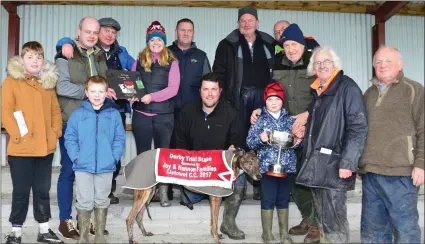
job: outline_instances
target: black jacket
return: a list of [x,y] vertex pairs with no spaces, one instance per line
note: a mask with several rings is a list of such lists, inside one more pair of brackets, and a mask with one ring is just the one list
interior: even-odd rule
[[317,92],[313,89],[313,100],[309,110],[309,117],[307,122],[303,148],[302,166],[295,182],[305,186],[339,190],[350,190],[354,189],[355,179],[355,173],[352,177],[342,180],[339,176],[339,169],[349,169],[357,173],[359,159],[363,150],[368,129],[366,111],[361,90],[355,82],[341,71],[335,78],[328,88],[321,96],[317,96]]
[[240,121],[237,111],[228,104],[221,100],[220,101],[214,110],[206,118],[202,108],[202,102],[190,102],[183,107],[180,113],[174,129],[175,130],[176,148],[191,150],[227,150],[231,144],[237,147],[244,145],[244,138],[242,138]]
[[[236,29],[220,42],[217,47],[213,67],[213,72],[219,75],[220,82],[223,82],[223,96],[226,102],[239,110],[239,100],[242,81],[242,72],[243,74],[242,60],[238,61],[239,35],[239,30]],[[276,43],[273,37],[266,33],[260,31],[256,31],[258,37],[262,39],[268,51],[267,55],[271,76],[274,63],[274,47]],[[267,83],[270,81],[263,81]]]

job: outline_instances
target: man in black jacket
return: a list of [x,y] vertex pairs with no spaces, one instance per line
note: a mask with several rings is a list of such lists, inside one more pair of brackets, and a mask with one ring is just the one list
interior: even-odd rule
[[[250,126],[250,117],[253,110],[263,105],[264,101],[263,99],[264,89],[271,80],[274,60],[274,48],[275,42],[272,36],[266,33],[257,30],[259,24],[257,11],[254,7],[239,8],[238,15],[238,29],[233,30],[230,34],[219,43],[216,52],[213,67],[213,71],[219,75],[219,79],[224,82],[223,90],[225,102],[226,102],[238,109],[243,123],[243,135],[246,139]],[[254,199],[260,200],[259,184],[254,184]],[[246,144],[243,148],[247,149]]]
[[[202,79],[200,92],[202,102],[198,101],[194,101],[187,104],[181,110],[180,115],[175,127],[176,148],[191,150],[225,150],[241,146],[246,142],[242,136],[239,115],[237,111],[231,106],[220,98],[222,90],[221,85],[218,81],[218,76],[213,73],[208,73]],[[235,219],[242,201],[242,195],[245,183],[245,176],[241,175],[234,183],[234,193],[230,196],[226,198],[222,224],[220,230],[223,233],[228,235],[232,239],[244,239],[245,235],[236,225]],[[182,194],[182,204],[191,208],[191,204],[199,202],[203,199],[203,195],[186,190]]]

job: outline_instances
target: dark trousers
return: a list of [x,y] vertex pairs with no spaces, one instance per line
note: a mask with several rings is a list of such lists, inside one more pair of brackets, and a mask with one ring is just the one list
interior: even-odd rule
[[[251,125],[250,118],[252,113],[255,109],[260,108],[264,105],[264,89],[257,88],[253,87],[244,87],[241,89],[240,100],[240,104],[239,108],[240,118],[242,120],[243,130],[243,138],[246,139]],[[254,181],[253,179],[252,184],[255,187],[260,187],[260,181]],[[244,149],[248,151],[248,146],[246,145],[246,141],[244,141]]]
[[347,194],[345,190],[340,191],[320,188],[313,188],[312,190],[315,210],[316,217],[319,224],[323,231],[324,237],[324,241],[322,235],[321,240],[322,243],[347,243],[349,239],[349,227],[347,217],[347,208],[346,204]]
[[261,190],[261,209],[269,210],[274,208],[281,209],[287,209],[289,203],[291,183],[293,177],[289,174],[287,178],[282,178],[271,176],[262,173],[262,177],[260,182]]
[[50,204],[50,197],[49,193],[51,184],[53,153],[43,157],[30,157],[8,156],[8,162],[9,162],[13,188],[12,197],[12,205],[9,220],[13,226],[22,226],[25,221],[27,215],[29,204],[29,199],[31,188],[33,193],[33,207],[34,217],[37,222],[42,223],[48,222],[51,217]]
[[[67,219],[72,219],[71,212],[72,214],[73,192],[73,188],[75,177],[73,169],[72,170],[73,163],[68,156],[67,151],[64,145],[65,140],[63,136],[59,138],[61,158],[60,162],[61,164],[60,174],[58,179],[57,188],[57,196],[59,211],[59,217],[61,222]],[[65,122],[63,125],[63,134],[64,136],[66,129],[67,125]]]
[[171,136],[173,131],[174,125],[174,116],[172,113],[166,114],[159,114],[155,116],[146,116],[134,110],[132,120],[132,129],[135,139],[136,146],[138,154],[151,149],[152,139],[154,140],[154,148],[169,148],[170,144]]
[[[301,214],[303,219],[307,219],[310,224],[314,226],[317,226],[316,218],[315,217],[314,210],[313,197],[311,188],[305,186],[299,185],[295,183],[296,177],[292,177],[292,182],[291,193],[296,205],[299,210]],[[296,167],[297,175],[300,170],[302,165],[302,148],[295,149],[297,157],[297,163]]]
[[387,176],[370,173],[362,175],[362,188],[363,192],[362,201],[361,230],[361,239],[362,243],[420,243],[421,239],[421,231],[418,223],[419,219],[417,205],[419,188],[414,186],[410,176]]

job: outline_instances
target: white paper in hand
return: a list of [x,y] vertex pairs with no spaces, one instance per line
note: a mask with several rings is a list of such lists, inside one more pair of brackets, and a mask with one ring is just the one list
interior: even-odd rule
[[28,129],[23,115],[22,111],[17,111],[13,113],[16,120],[20,131],[21,137],[22,137],[28,133]]

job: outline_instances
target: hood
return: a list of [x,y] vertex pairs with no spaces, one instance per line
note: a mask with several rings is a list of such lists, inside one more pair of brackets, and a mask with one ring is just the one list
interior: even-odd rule
[[[43,68],[40,72],[38,81],[44,89],[55,89],[57,81],[59,77],[58,71],[56,67],[53,63],[49,61],[45,61]],[[7,66],[7,74],[11,77],[16,80],[26,80],[26,75],[24,71],[24,67],[20,60],[20,56],[16,56],[9,59]]]
[[[119,110],[120,107],[111,99],[110,98],[106,98],[103,105],[100,109],[100,111],[106,110],[110,108],[111,109],[115,109]],[[80,107],[81,107],[90,111],[94,111],[94,110],[89,100],[88,99],[82,103]]]
[[[239,29],[235,29],[225,38],[226,40],[232,43],[236,43],[239,42]],[[273,44],[275,41],[273,37],[266,33],[261,31],[256,30],[256,34],[260,36],[264,42],[271,44]]]

